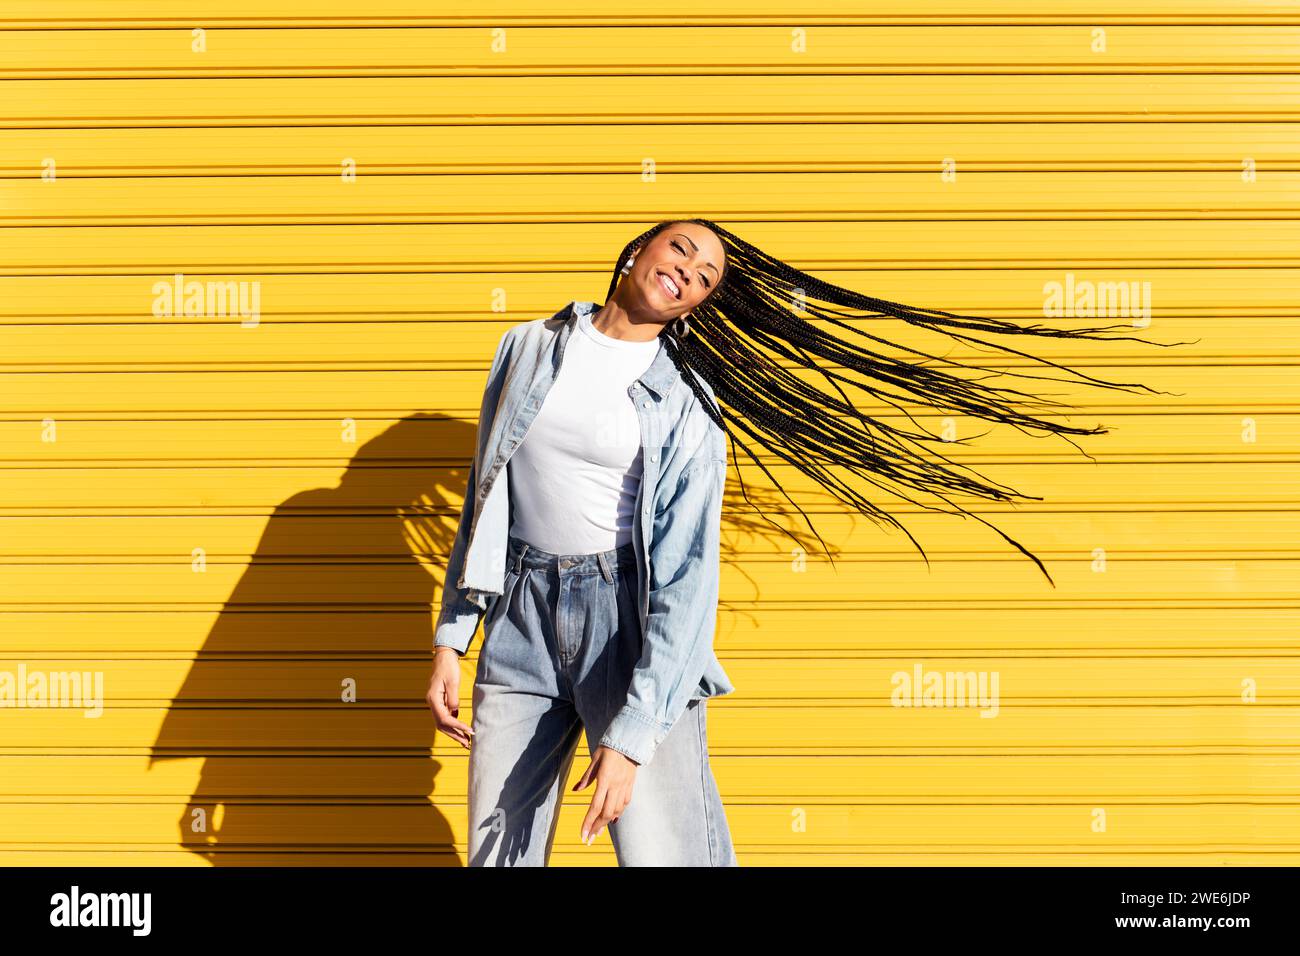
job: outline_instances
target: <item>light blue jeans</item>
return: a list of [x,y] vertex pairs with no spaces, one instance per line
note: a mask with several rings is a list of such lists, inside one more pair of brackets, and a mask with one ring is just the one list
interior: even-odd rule
[[[589,555],[559,555],[535,548],[511,534],[504,589],[487,613],[473,691],[472,738],[469,762],[469,866],[545,866],[549,861],[567,777],[584,727],[591,754],[624,702],[641,650],[634,544]],[[630,803],[608,830],[620,866],[738,866],[727,821],[708,757],[705,699],[692,700],[646,765],[638,767]],[[595,791],[595,783],[569,797],[586,810]],[[577,822],[563,840],[582,848]]]

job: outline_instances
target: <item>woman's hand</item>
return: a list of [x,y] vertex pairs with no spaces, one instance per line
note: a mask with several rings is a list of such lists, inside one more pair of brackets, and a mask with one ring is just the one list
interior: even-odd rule
[[617,820],[631,799],[638,764],[620,752],[604,746],[598,746],[591,763],[582,777],[574,787],[574,791],[580,791],[590,784],[594,775],[597,785],[592,802],[581,829],[581,837],[588,846],[609,823]]
[[458,719],[458,697],[461,674],[460,655],[454,647],[438,646],[435,650],[433,668],[426,699],[433,713],[437,728],[468,749],[473,731],[471,727]]

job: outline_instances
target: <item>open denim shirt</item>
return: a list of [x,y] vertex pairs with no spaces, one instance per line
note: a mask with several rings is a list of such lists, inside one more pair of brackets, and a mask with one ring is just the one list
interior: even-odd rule
[[[692,699],[720,696],[735,690],[713,651],[720,573],[720,518],[727,471],[725,434],[708,415],[662,344],[650,367],[627,389],[640,423],[643,471],[637,498],[633,534],[637,561],[637,589],[643,644],[626,699],[599,742],[645,765]],[[448,563],[434,644],[466,653],[482,617],[503,592],[510,519],[508,459],[522,441],[559,372],[565,347],[579,314],[596,311],[595,303],[574,301],[552,317],[523,322],[507,330],[498,345],[485,388],[478,426],[476,453],[469,470],[465,500]],[[712,389],[700,378],[701,389],[716,406]]]

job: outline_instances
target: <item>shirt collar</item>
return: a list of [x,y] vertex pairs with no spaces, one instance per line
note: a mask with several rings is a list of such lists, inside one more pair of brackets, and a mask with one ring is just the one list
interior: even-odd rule
[[[662,345],[649,368],[640,376],[639,381],[661,398],[666,398],[680,377],[680,372],[673,361],[666,346]],[[576,322],[578,314],[593,314],[599,310],[594,302],[576,300],[571,303],[569,316],[565,330],[566,337],[576,328]]]

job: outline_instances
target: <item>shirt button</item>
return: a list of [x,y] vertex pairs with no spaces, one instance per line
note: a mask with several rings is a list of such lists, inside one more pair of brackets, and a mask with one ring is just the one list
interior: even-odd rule
[[650,405],[650,403],[648,400],[644,400],[642,403],[643,407],[647,407],[647,409]]
[[651,461],[653,462],[657,462],[657,454],[653,454],[651,457]]

